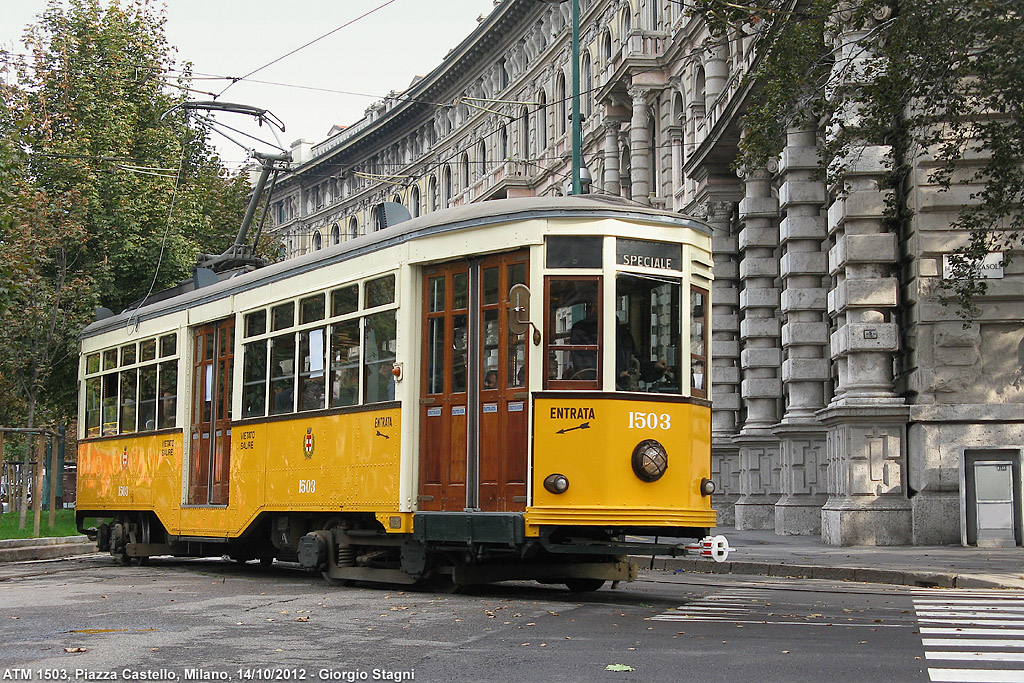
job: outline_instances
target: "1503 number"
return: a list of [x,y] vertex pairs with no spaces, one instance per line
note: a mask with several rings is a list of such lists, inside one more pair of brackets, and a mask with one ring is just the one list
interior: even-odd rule
[[629,429],[656,429],[667,430],[671,428],[671,416],[668,414],[663,414],[636,412],[629,412]]

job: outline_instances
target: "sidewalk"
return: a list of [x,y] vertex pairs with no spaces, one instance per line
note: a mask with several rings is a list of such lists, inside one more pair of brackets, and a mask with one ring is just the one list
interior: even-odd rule
[[7,562],[52,559],[97,552],[95,543],[84,536],[71,536],[69,537],[55,537],[0,540],[0,563]]
[[711,533],[725,535],[733,551],[725,562],[718,563],[708,558],[688,557],[656,557],[652,564],[649,558],[634,558],[642,568],[710,573],[748,574],[766,576],[795,577],[933,587],[980,588],[1024,588],[1024,547],[988,548],[953,546],[826,546],[819,536],[780,536],[771,531],[739,531],[729,528],[717,528]]

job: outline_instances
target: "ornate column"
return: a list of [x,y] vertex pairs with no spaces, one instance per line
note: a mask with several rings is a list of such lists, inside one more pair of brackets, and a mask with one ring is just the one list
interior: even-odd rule
[[827,351],[826,293],[827,255],[822,249],[827,230],[822,212],[825,200],[824,182],[815,176],[818,169],[817,127],[809,124],[789,129],[779,166],[783,181],[779,191],[780,208],[787,216],[780,222],[780,240],[783,250],[779,268],[782,280],[781,309],[783,314],[782,345],[785,358],[782,364],[783,391],[787,399],[785,414],[773,432],[780,437],[782,498],[776,504],[776,533],[782,535],[821,534],[821,509],[827,499],[826,429],[817,421],[816,412],[825,407],[825,383],[830,380],[830,362]]
[[719,526],[735,526],[735,505],[741,493],[740,478],[739,447],[733,440],[737,436],[741,403],[740,384],[739,294],[738,247],[732,227],[737,204],[733,201],[713,201],[708,204],[707,221],[713,230],[714,280],[712,294],[712,354],[711,381],[713,401],[712,410],[712,480],[718,485],[712,500],[717,513]]
[[632,99],[632,115],[630,127],[630,166],[632,199],[639,203],[650,204],[650,168],[651,160],[648,153],[649,137],[647,103],[649,88],[631,87],[627,90]]
[[779,440],[771,431],[777,420],[782,387],[779,372],[781,361],[780,335],[781,322],[777,315],[780,299],[779,289],[774,285],[780,271],[775,252],[779,245],[778,216],[778,200],[772,197],[772,181],[769,169],[754,169],[743,172],[745,195],[739,206],[741,226],[738,245],[742,255],[738,273],[743,283],[738,304],[741,312],[740,335],[743,348],[740,355],[742,373],[741,394],[747,411],[744,423],[734,442],[738,445],[741,471],[741,497],[736,504],[736,529],[775,529],[775,506],[780,494],[779,473],[780,469]]
[[705,76],[705,110],[711,114],[714,110],[715,103],[723,90],[728,79],[728,64],[726,58],[727,52],[725,44],[719,44],[711,49],[708,59],[704,62]]
[[620,153],[618,138],[621,126],[621,119],[608,117],[603,123],[605,135],[604,140],[604,160],[605,168],[603,182],[603,190],[605,194],[616,195],[621,195],[619,157]]
[[[912,542],[910,502],[905,492],[906,428],[910,410],[895,392],[892,371],[899,340],[896,313],[898,282],[893,275],[897,266],[897,235],[888,231],[884,213],[892,191],[879,186],[888,169],[886,163],[891,147],[864,143],[849,158],[841,159],[841,175],[830,189],[834,199],[828,210],[829,268],[834,287],[828,294],[828,309],[836,328],[831,337],[831,354],[839,373],[834,399],[818,416],[828,428],[829,499],[822,511],[822,536],[826,543],[838,545],[898,545]],[[854,30],[837,25],[834,40],[836,64],[830,89],[848,90],[857,86],[853,78],[866,72],[878,58],[864,49],[863,39],[870,27]],[[856,120],[858,113],[851,104],[835,112],[835,123]]]

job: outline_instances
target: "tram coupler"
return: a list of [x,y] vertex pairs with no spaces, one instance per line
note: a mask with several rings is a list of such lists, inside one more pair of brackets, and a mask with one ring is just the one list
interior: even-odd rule
[[713,559],[717,562],[725,562],[728,556],[734,549],[730,547],[727,538],[723,535],[718,535],[714,536],[707,536],[700,541],[696,543],[684,545],[689,554],[695,554],[701,557],[708,557]]

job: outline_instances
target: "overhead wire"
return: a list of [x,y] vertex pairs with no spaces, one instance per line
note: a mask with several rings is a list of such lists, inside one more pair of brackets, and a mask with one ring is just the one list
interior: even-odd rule
[[237,81],[246,79],[251,76],[314,44],[355,23],[371,15],[396,1],[397,0],[387,0],[374,8],[326,33],[253,70],[238,78],[229,83],[217,96],[218,98],[222,95]]

